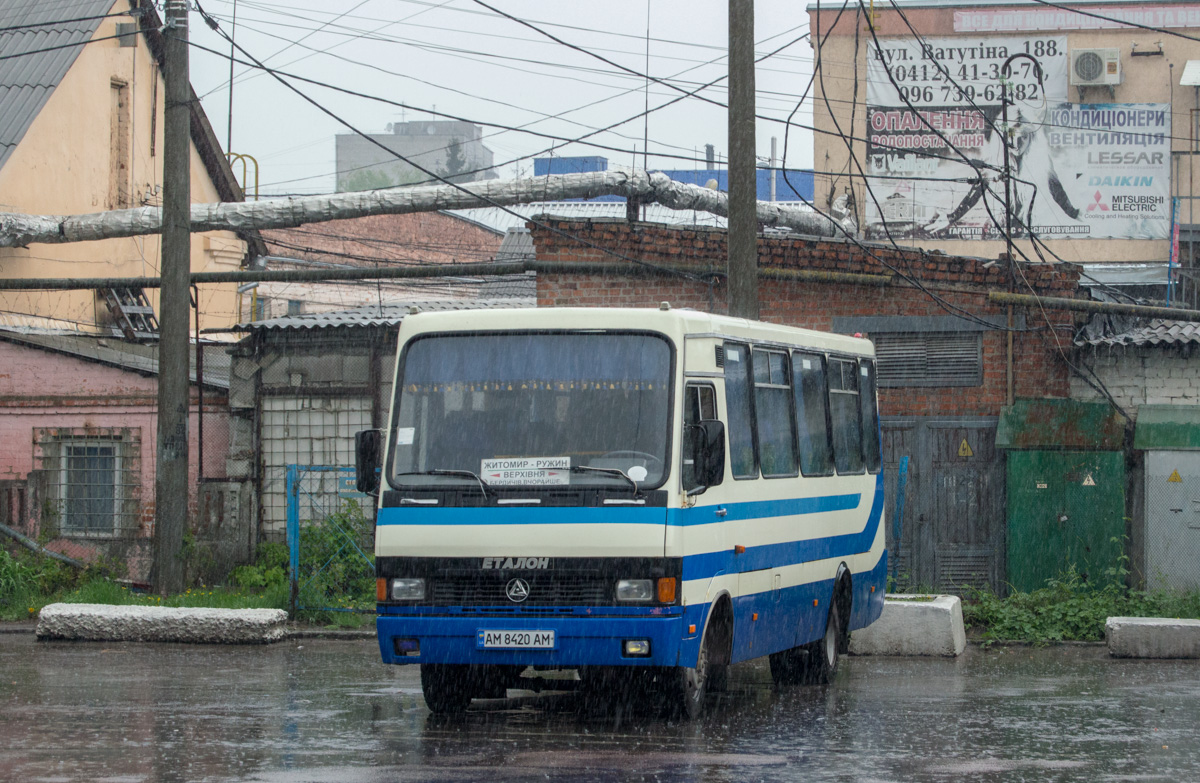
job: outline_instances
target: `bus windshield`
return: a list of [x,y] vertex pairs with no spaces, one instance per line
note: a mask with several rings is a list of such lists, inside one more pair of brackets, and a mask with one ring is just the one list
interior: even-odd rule
[[469,474],[476,474],[486,487],[563,485],[598,487],[655,487],[665,480],[670,427],[672,348],[660,335],[598,332],[441,335],[416,338],[403,352],[392,441],[395,445],[390,480],[394,486],[479,485]]

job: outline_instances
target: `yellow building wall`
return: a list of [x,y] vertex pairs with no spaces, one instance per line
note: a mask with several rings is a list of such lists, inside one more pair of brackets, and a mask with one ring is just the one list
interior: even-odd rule
[[[161,205],[164,87],[161,74],[144,37],[138,35],[136,47],[122,48],[118,39],[95,40],[83,47],[74,63],[0,171],[0,210],[30,214],[83,214],[110,209],[111,108],[113,83],[124,83],[129,101],[130,170],[125,174],[130,185],[130,206]],[[161,252],[159,235],[90,242],[30,245],[26,248],[0,249],[0,276],[7,278],[74,278],[158,276]],[[74,322],[88,329],[109,321],[107,309],[93,291],[5,292],[0,292],[0,313],[22,313]],[[231,232],[192,234],[191,269],[196,272],[239,269],[245,254],[245,244]],[[201,328],[229,326],[237,321],[235,285],[209,285],[200,289]],[[191,199],[198,204],[221,200],[194,143],[191,147]],[[116,34],[116,23],[132,21],[132,17],[103,19],[93,38],[102,39]],[[158,289],[145,290],[158,313]],[[112,11],[128,10],[128,2],[120,0]]]
[[[1200,196],[1200,168],[1194,155],[1187,154],[1198,102],[1195,89],[1177,84],[1188,59],[1200,59],[1200,47],[1195,42],[1157,32],[1128,28],[1110,30],[973,33],[956,33],[953,29],[954,8],[904,8],[905,17],[922,38],[952,38],[1011,37],[1017,40],[1050,34],[1067,36],[1068,48],[1119,48],[1124,82],[1116,86],[1111,98],[1106,88],[1088,87],[1083,102],[1072,85],[1068,97],[1072,103],[1172,103],[1172,196],[1181,196],[1179,221],[1184,224],[1200,222],[1200,204],[1195,204],[1195,219],[1191,219],[1192,195]],[[853,152],[865,170],[867,52],[871,38],[864,15],[849,8],[835,25],[840,6],[832,6],[819,14],[810,10],[811,40],[824,40],[820,54],[822,67],[813,85],[814,147],[814,193],[816,207],[826,211],[831,200],[853,189],[860,226],[868,197],[861,175],[841,134],[854,135]],[[1042,244],[1064,261],[1081,263],[1118,261],[1167,262],[1170,240],[1104,239],[1044,239]],[[904,239],[898,243],[960,256],[994,258],[1006,251],[1004,241]],[[875,27],[879,39],[916,38],[898,14],[877,3]],[[1016,240],[1014,254],[1021,259],[1021,250],[1033,261],[1041,260],[1029,240]],[[1141,51],[1156,51],[1162,42],[1163,56],[1130,57],[1133,43]],[[1181,30],[1187,35],[1200,36],[1200,29]],[[1047,261],[1056,260],[1050,252],[1044,254]],[[860,31],[856,45],[855,26]]]

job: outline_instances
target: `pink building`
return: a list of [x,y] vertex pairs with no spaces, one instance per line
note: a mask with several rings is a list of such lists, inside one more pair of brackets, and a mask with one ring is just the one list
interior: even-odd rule
[[[44,543],[50,549],[88,562],[104,556],[126,562],[130,579],[141,581],[149,576],[154,513],[157,406],[157,347],[82,334],[0,331],[0,522]],[[198,386],[192,386],[189,428],[192,528],[196,539],[210,538],[205,520],[213,516],[212,496],[225,500],[227,493],[204,491],[209,485],[224,490],[229,435],[228,360],[221,345],[205,352],[203,422],[198,409]],[[222,508],[214,516],[225,517]]]

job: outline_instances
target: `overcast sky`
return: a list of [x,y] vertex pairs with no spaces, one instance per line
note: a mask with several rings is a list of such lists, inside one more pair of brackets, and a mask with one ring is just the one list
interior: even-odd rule
[[[502,177],[531,174],[531,159],[556,146],[554,155],[601,155],[617,163],[632,164],[635,146],[642,158],[646,80],[547,37],[470,0],[237,0],[234,26],[234,0],[200,0],[203,7],[247,52],[275,69],[332,86],[292,82],[302,93],[364,133],[383,133],[389,123],[428,118],[430,109],[479,123]],[[726,74],[727,0],[627,0],[604,3],[483,1],[566,42],[639,73],[646,73],[647,15],[649,11],[649,74],[689,90]],[[335,134],[353,132],[260,69],[237,64],[233,84],[232,151],[254,156],[259,164],[262,194],[331,192],[334,184]],[[756,0],[756,38],[759,57],[790,42],[786,49],[757,65],[758,114],[785,120],[808,84],[813,68],[805,4],[780,0]],[[681,93],[651,82],[649,126],[650,168],[696,168],[708,142],[722,159],[727,154],[725,109],[692,96],[654,112]],[[229,44],[192,13],[191,79],[223,147],[226,143],[229,108]],[[812,148],[811,117],[807,103],[794,117],[787,153],[788,167],[810,167]],[[774,135],[783,154],[784,123],[758,121],[757,152],[765,160]],[[602,146],[561,142],[625,120],[631,120],[588,140]],[[727,98],[724,81],[700,94],[723,104]],[[489,123],[526,129],[546,136],[489,127]],[[363,93],[362,98],[332,88]]]

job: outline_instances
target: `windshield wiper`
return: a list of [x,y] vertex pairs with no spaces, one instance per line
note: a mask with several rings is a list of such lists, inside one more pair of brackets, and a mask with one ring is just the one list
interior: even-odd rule
[[596,467],[579,465],[570,467],[570,472],[575,473],[593,472],[607,474],[621,477],[632,485],[634,493],[636,496],[639,491],[637,482],[622,470],[614,468],[600,468]]
[[408,471],[397,474],[397,476],[412,475],[456,476],[471,478],[477,482],[483,496],[487,499],[489,486],[478,474],[468,470],[446,469],[432,469],[423,471]]

